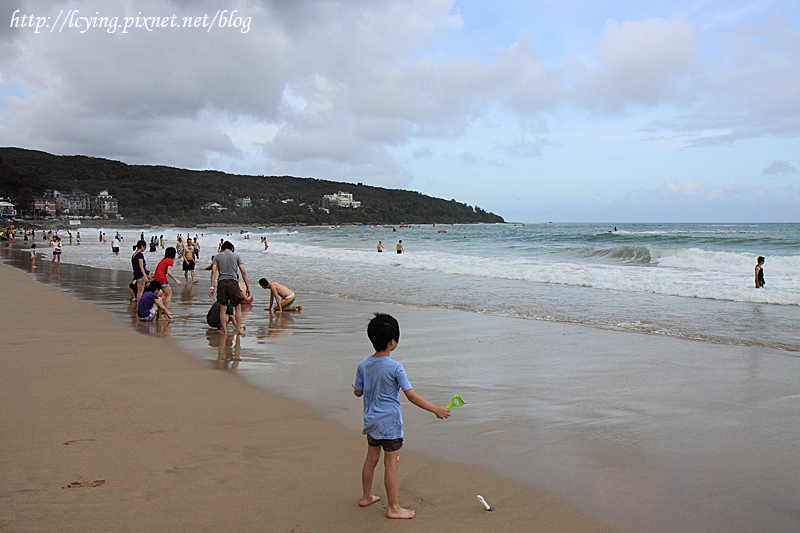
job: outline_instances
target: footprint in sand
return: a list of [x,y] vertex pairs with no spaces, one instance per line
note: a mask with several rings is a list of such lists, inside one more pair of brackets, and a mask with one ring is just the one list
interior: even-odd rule
[[87,481],[75,481],[62,488],[64,489],[83,488],[98,487],[104,484],[106,480],[99,479],[101,480]]

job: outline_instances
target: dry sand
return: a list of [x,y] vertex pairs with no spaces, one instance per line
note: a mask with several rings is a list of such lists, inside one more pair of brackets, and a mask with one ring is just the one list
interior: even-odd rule
[[[90,304],[33,281],[28,274],[0,264],[0,320],[5,330],[0,344],[3,454],[0,463],[0,531],[294,531],[298,532],[355,531],[526,531],[616,531],[563,501],[521,483],[505,479],[479,467],[453,464],[408,451],[401,453],[400,504],[418,511],[412,521],[387,520],[383,503],[359,509],[360,471],[366,449],[363,435],[324,419],[314,408],[255,387],[232,374],[213,371],[164,340],[138,333]],[[474,496],[481,492],[496,510],[487,513]],[[381,465],[376,473],[375,493],[384,498]]]

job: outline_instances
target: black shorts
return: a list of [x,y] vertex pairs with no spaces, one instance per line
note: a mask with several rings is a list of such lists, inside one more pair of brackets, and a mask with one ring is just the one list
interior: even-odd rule
[[385,452],[392,452],[397,451],[401,449],[403,445],[403,438],[389,440],[385,439],[378,440],[373,438],[369,435],[367,435],[367,439],[369,447],[376,447],[381,446]]
[[194,260],[188,261],[184,260],[183,263],[182,267],[183,271],[191,271],[195,270],[195,262]]
[[234,307],[239,305],[243,302],[243,297],[237,280],[231,280],[227,279],[225,280],[219,280],[217,288],[217,300],[220,304],[224,305],[228,303]]

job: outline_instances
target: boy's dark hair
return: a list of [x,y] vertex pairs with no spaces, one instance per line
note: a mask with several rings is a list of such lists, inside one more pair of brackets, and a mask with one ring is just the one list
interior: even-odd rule
[[759,256],[757,259],[757,262],[760,263],[765,261],[765,258],[763,256]]
[[154,280],[149,283],[149,284],[147,288],[148,291],[154,293],[158,290],[162,289],[162,284],[158,281]]
[[266,278],[262,278],[258,280],[258,282],[261,287],[266,289],[268,287],[269,283],[267,279]]
[[375,315],[370,321],[367,328],[367,334],[376,352],[385,351],[391,339],[399,342],[400,331],[399,324],[395,318],[390,315],[383,313],[375,313]]
[[173,247],[167,247],[165,250],[165,258],[174,259],[176,256],[176,249]]
[[221,251],[224,251],[229,250],[232,252],[236,251],[235,250],[234,245],[229,241],[224,241],[224,242],[221,247]]

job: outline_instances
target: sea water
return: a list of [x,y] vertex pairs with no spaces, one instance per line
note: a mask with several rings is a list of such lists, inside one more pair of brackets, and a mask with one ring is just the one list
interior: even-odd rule
[[[457,309],[507,317],[577,323],[722,343],[800,350],[800,224],[634,224],[610,226],[593,224],[502,224],[498,225],[456,225],[257,228],[142,228],[146,238],[163,235],[167,245],[175,245],[178,234],[198,236],[201,253],[199,268],[208,265],[222,238],[231,241],[243,260],[252,282],[264,276],[301,292],[316,292],[360,300]],[[66,247],[62,261],[96,267],[128,270],[132,245],[139,239],[140,231],[122,231],[124,245],[119,256],[109,254],[112,229],[85,230],[81,246]],[[764,289],[754,289],[754,268],[758,256],[766,256]],[[160,247],[158,253],[145,253],[151,270],[163,256]],[[99,244],[99,231],[106,231],[107,245]],[[405,254],[396,254],[395,247],[402,240]],[[377,253],[377,242],[382,241],[385,252]],[[260,242],[266,236],[269,250]]]

